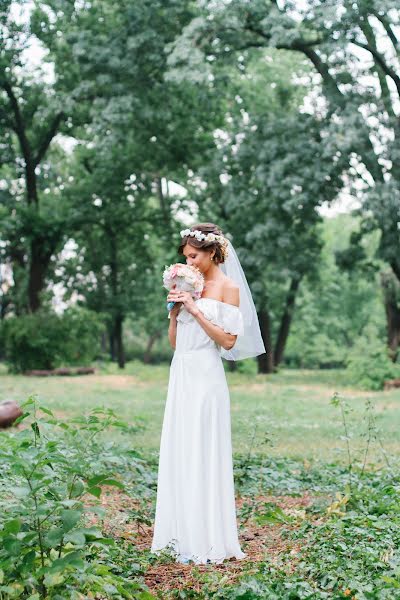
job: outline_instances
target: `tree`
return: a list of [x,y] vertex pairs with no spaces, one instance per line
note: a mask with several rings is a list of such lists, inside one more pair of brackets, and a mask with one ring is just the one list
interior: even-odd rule
[[385,317],[381,309],[380,289],[377,285],[377,274],[383,263],[373,258],[379,239],[379,231],[372,231],[369,237],[364,237],[363,244],[369,263],[352,270],[348,271],[338,266],[336,256],[348,246],[348,241],[353,232],[359,229],[359,219],[346,213],[330,217],[325,217],[323,224],[323,249],[317,265],[319,275],[312,281],[306,276],[298,297],[292,330],[287,349],[287,364],[302,368],[329,368],[342,367],[346,365],[349,354],[371,324],[382,334],[378,343],[383,341],[385,326]]
[[74,184],[68,191],[70,209],[78,226],[70,238],[74,243],[73,251],[66,257],[61,254],[54,263],[53,281],[62,283],[65,290],[65,299],[77,298],[89,308],[107,316],[111,358],[117,361],[120,368],[125,367],[125,355],[123,345],[123,324],[128,314],[135,315],[140,311],[145,312],[148,293],[146,282],[150,271],[158,266],[154,259],[155,251],[154,232],[160,230],[161,217],[157,199],[151,196],[147,181],[137,181],[131,172],[130,155],[126,148],[109,146],[107,150],[99,151],[94,139],[90,150],[84,145],[76,149],[74,157]]
[[[171,69],[186,73],[190,78],[189,69],[193,70],[193,56],[195,56],[198,76],[207,77],[214,60],[226,61],[227,55],[235,56],[250,49],[274,48],[282,52],[295,52],[306,59],[318,75],[315,86],[317,92],[326,100],[322,107],[314,106],[314,112],[321,115],[342,140],[332,157],[351,156],[351,166],[348,171],[349,178],[354,183],[353,192],[362,202],[364,219],[357,242],[361,239],[363,231],[378,228],[381,234],[378,255],[388,262],[396,278],[400,280],[400,173],[398,165],[400,132],[397,107],[400,93],[398,24],[400,20],[398,6],[395,0],[341,0],[330,5],[320,0],[310,0],[302,9],[290,0],[275,2],[235,0],[229,3],[205,2],[174,44],[170,57]],[[397,316],[391,323],[396,330],[400,320]],[[398,333],[392,332],[392,341],[399,338]],[[393,309],[396,315],[400,312],[398,303]]]
[[321,250],[320,227],[321,218],[317,209],[323,202],[332,199],[341,185],[341,166],[330,162],[330,155],[324,155],[320,126],[313,118],[306,115],[293,114],[278,118],[274,115],[260,123],[255,131],[247,130],[238,150],[233,153],[224,148],[226,161],[219,168],[228,175],[229,182],[218,186],[218,192],[214,187],[201,209],[203,216],[211,212],[232,236],[252,287],[256,302],[260,324],[267,354],[258,358],[261,372],[272,372],[282,361],[294,310],[296,296],[301,282],[305,275],[312,279],[317,273],[318,256]]
[[24,68],[23,52],[28,48],[30,32],[29,25],[19,25],[14,22],[10,10],[12,2],[2,2],[0,17],[1,30],[0,49],[0,133],[3,141],[0,150],[0,167],[7,177],[11,176],[15,184],[9,179],[1,194],[3,239],[6,231],[6,245],[3,250],[19,280],[18,272],[25,271],[27,297],[24,303],[24,309],[34,312],[40,307],[40,295],[45,285],[45,280],[51,258],[62,242],[65,224],[65,219],[56,217],[50,205],[41,203],[41,192],[43,188],[44,163],[50,146],[56,135],[65,125],[67,118],[59,98],[51,94],[51,88],[38,79],[38,73],[28,74]]
[[[317,209],[321,204],[334,198],[343,184],[341,175],[347,165],[346,157],[332,162],[331,155],[337,141],[316,117],[299,111],[307,89],[291,82],[292,77],[308,73],[293,52],[282,62],[276,61],[276,51],[265,51],[261,53],[248,52],[241,56],[238,64],[232,63],[230,83],[226,92],[232,98],[224,127],[218,138],[214,162],[199,171],[203,183],[196,196],[202,220],[209,220],[211,215],[231,235],[245,269],[255,300],[267,354],[258,358],[260,372],[272,372],[282,362],[295,307],[296,297],[305,274],[311,279],[317,275],[317,263],[322,244],[320,237],[321,218]],[[264,70],[265,63],[271,64],[269,71]]]
[[[68,194],[76,225],[70,236],[77,242],[85,264],[80,266],[87,274],[94,273],[97,289],[84,294],[88,302],[110,315],[110,336],[113,355],[123,367],[122,324],[128,312],[135,312],[135,301],[142,297],[145,273],[149,281],[154,281],[155,269],[161,269],[143,236],[150,236],[154,252],[156,239],[168,249],[181,226],[175,224],[173,204],[177,199],[168,192],[168,180],[185,183],[189,169],[202,163],[213,144],[212,131],[221,120],[221,100],[211,84],[199,91],[195,87],[165,82],[164,75],[167,69],[165,47],[172,41],[192,15],[190,2],[146,2],[135,5],[98,0],[86,5],[63,5],[61,10],[58,1],[49,0],[37,6],[32,16],[35,33],[49,49],[49,58],[53,61],[56,76],[55,89],[65,97],[73,97],[82,109],[81,126],[74,130],[79,143],[75,150],[75,180],[79,181]],[[68,282],[81,289],[79,273]],[[77,257],[69,261],[68,275],[72,266],[78,267]],[[147,315],[147,306],[140,305],[143,315]],[[95,253],[99,245],[103,250],[100,255]]]

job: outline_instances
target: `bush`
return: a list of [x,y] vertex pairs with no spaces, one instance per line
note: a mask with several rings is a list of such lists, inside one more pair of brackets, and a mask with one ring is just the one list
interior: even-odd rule
[[347,371],[352,382],[363,389],[374,390],[379,390],[383,389],[385,380],[400,377],[400,365],[392,362],[388,354],[388,349],[385,343],[380,340],[376,326],[370,325],[364,329],[364,334],[355,344],[352,350],[349,354],[347,362]]
[[110,467],[119,457],[113,455],[110,443],[106,448],[99,438],[111,427],[128,428],[111,410],[99,408],[71,423],[58,420],[49,409],[39,404],[33,396],[22,405],[25,414],[18,419],[28,421],[30,426],[11,434],[0,432],[0,468],[3,476],[0,481],[0,598],[15,598],[35,600],[80,600],[84,598],[153,598],[136,578],[120,576],[114,572],[120,549],[113,538],[106,537],[101,529],[86,522],[95,513],[102,516],[104,512],[96,503],[104,486],[124,487],[121,481],[113,477]]
[[51,369],[63,365],[73,365],[89,363],[96,357],[99,351],[100,335],[102,328],[102,317],[91,311],[81,307],[71,307],[61,315],[47,311],[39,311],[35,313],[12,318],[5,321],[3,325],[3,333],[5,349],[5,358],[10,370],[14,372],[22,372],[32,369]]
[[341,346],[324,332],[315,332],[305,341],[301,336],[293,336],[289,337],[283,361],[284,365],[290,368],[320,369],[323,368],[343,368],[345,365],[347,349]]
[[64,360],[67,364],[74,365],[80,365],[84,363],[90,363],[100,352],[100,338],[104,325],[103,315],[82,307],[70,307],[62,316],[64,340],[63,351]]

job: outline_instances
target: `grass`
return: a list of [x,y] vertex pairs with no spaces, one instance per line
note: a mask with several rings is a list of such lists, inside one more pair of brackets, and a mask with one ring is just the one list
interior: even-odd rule
[[[399,425],[400,390],[381,392],[368,392],[352,388],[347,384],[344,372],[339,370],[321,371],[282,369],[278,374],[262,375],[226,372],[231,395],[231,410],[233,451],[239,453],[247,452],[251,443],[256,451],[267,453],[272,456],[282,456],[312,460],[316,458],[335,461],[345,460],[344,444],[340,439],[342,427],[338,410],[329,403],[335,391],[345,398],[353,410],[349,416],[350,427],[353,435],[352,444],[354,448],[364,447],[364,441],[359,437],[365,429],[363,418],[367,398],[373,401],[385,449],[392,455],[400,451]],[[135,434],[131,445],[147,451],[158,451],[168,381],[169,365],[148,366],[137,362],[130,362],[124,371],[120,371],[113,365],[100,365],[96,376],[34,378],[7,374],[4,365],[0,369],[0,400],[11,399],[22,401],[30,394],[37,394],[46,405],[65,416],[75,416],[96,406],[111,407],[129,423],[142,423],[145,428]],[[380,462],[378,447],[370,455]]]

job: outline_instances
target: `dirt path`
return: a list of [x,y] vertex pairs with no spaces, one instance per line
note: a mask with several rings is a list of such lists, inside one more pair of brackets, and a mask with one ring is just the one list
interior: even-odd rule
[[[298,517],[292,524],[268,524],[260,526],[253,519],[249,519],[239,531],[240,546],[247,556],[243,560],[232,559],[226,560],[222,564],[200,565],[176,563],[172,557],[163,557],[156,561],[147,569],[144,579],[151,592],[158,597],[165,598],[170,590],[181,590],[188,588],[200,592],[203,585],[201,578],[206,573],[218,574],[217,581],[223,577],[223,586],[235,583],[244,574],[257,573],[257,563],[267,560],[277,566],[284,563],[285,569],[289,572],[295,569],[301,547],[304,546],[304,540],[294,541],[282,535],[283,528],[292,530],[299,527],[302,519]],[[139,508],[139,502],[120,491],[110,488],[102,496],[101,504],[107,508],[107,518],[104,524],[106,534],[115,538],[128,539],[140,550],[150,550],[154,528],[149,525],[139,525],[129,519],[128,512]],[[310,494],[306,493],[299,497],[285,496],[258,496],[251,499],[258,504],[269,503],[277,504],[288,516],[301,514],[314,502]],[[249,498],[241,498],[235,501],[238,515],[244,502],[248,502]],[[95,523],[95,516],[91,524]]]

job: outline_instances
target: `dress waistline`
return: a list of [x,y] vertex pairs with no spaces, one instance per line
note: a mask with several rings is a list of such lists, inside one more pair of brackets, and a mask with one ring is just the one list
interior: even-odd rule
[[215,354],[219,357],[220,357],[220,353],[219,348],[215,347],[216,348],[210,347],[205,347],[207,348],[203,348],[188,350],[175,350],[174,353],[173,357],[178,356],[185,356],[194,354],[205,353],[205,352],[209,353],[211,352]]

